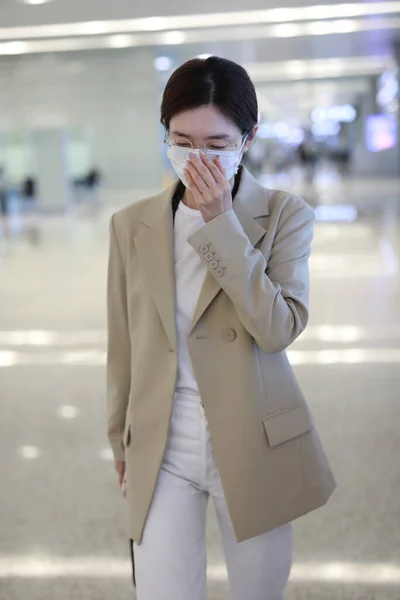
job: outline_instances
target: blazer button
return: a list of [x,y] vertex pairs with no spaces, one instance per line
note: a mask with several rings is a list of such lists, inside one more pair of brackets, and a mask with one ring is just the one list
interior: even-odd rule
[[209,247],[205,245],[201,245],[199,248],[199,252],[204,255],[208,253],[209,251]]
[[224,329],[221,333],[221,335],[222,339],[226,342],[233,342],[236,338],[236,334],[235,330],[228,328],[229,329]]
[[217,267],[219,268],[215,269],[215,273],[218,277],[222,277],[224,274],[224,269],[220,268],[222,267]]
[[214,257],[214,256],[211,252],[207,252],[204,256],[205,258],[208,262],[213,261]]
[[212,269],[216,269],[217,268],[219,264],[217,260],[212,260],[209,265]]

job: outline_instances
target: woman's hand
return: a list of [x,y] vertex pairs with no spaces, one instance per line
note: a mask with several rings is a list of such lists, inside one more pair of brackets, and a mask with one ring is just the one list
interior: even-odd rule
[[201,212],[204,220],[207,223],[224,212],[232,208],[232,196],[230,183],[227,180],[219,157],[215,158],[215,162],[202,150],[200,158],[196,155],[191,155],[185,172],[186,177],[191,191],[198,208]]

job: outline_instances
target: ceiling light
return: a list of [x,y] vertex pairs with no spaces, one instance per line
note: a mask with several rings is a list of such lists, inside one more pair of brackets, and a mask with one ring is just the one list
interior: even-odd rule
[[300,25],[292,24],[282,24],[276,25],[271,27],[271,32],[273,36],[278,37],[295,37],[301,35],[301,29],[302,29]]
[[352,21],[348,19],[340,19],[342,20],[333,21],[332,24],[332,29],[335,34],[343,33],[353,33],[358,31],[358,25],[357,21]]
[[206,60],[212,56],[212,54],[202,53],[204,54],[200,54],[195,57],[201,59]]
[[314,21],[305,25],[305,28],[308,34],[315,35],[328,35],[333,33],[332,22],[328,21]]
[[302,75],[306,73],[308,65],[306,61],[296,60],[292,61],[288,61],[286,65],[282,65],[282,67],[284,66],[287,73],[291,75]]
[[19,0],[23,2],[22,3],[30,5],[41,5],[49,2],[52,0]]
[[[223,41],[264,39],[269,36],[273,39],[275,25],[264,27],[255,26],[249,27],[225,28],[218,30],[180,31],[156,32],[131,35],[120,29],[121,33],[113,33],[113,36],[132,36],[128,42],[127,38],[116,37],[116,42],[110,42],[110,32],[114,32],[115,28],[111,21],[106,23],[109,28],[109,35],[83,35],[82,30],[82,24],[73,24],[75,34],[71,34],[72,24],[25,28],[0,28],[0,40],[11,40],[0,44],[0,55],[10,54],[64,52],[100,49],[116,47],[139,46],[143,47],[181,44],[188,43],[192,44],[197,43],[207,46],[213,40]],[[400,18],[388,18],[382,19],[370,19],[358,20],[353,23],[354,31],[393,30],[400,28]],[[321,34],[321,21],[311,23],[295,24],[299,29],[298,35],[306,35]],[[340,28],[344,31],[343,20],[328,23],[330,33],[334,33],[333,28],[340,21]],[[369,58],[369,73],[374,75],[377,70],[373,59]],[[294,29],[278,29],[278,35],[294,34]],[[284,74],[278,65],[276,69],[276,78],[281,79]],[[25,42],[26,46],[21,46],[22,38],[27,39],[32,37],[43,38]],[[99,27],[91,25],[91,34],[96,33],[100,31]],[[316,28],[313,33],[308,29],[311,25]],[[52,39],[45,39],[51,32]],[[264,71],[260,76],[263,81]]]
[[321,5],[311,6],[305,7],[305,19],[330,19],[342,14],[345,13],[344,17],[345,16],[357,16],[360,14],[359,9],[354,3],[354,8],[345,4],[340,6],[340,13],[337,5]]
[[187,35],[185,32],[181,31],[170,31],[163,34],[162,39],[162,43],[169,45],[176,45],[185,43],[187,39]]
[[107,33],[109,32],[109,28],[106,21],[94,21],[92,22],[87,22],[79,24],[79,28],[82,35],[97,35]]
[[135,44],[135,40],[134,36],[121,34],[122,35],[118,35],[110,36],[107,40],[107,45],[112,48],[125,48],[130,47]]
[[[349,11],[347,4],[324,7],[304,7],[300,9],[268,9],[257,11],[248,11],[212,14],[128,19],[22,27],[0,27],[0,40],[59,38],[100,35],[105,33],[117,35],[138,32],[145,34],[138,39],[137,45],[179,44],[184,43],[183,38],[184,30],[191,30],[184,42],[194,43],[215,40],[259,39],[266,36],[285,37],[331,34],[343,34],[361,31],[399,29],[400,19],[393,15],[400,12],[400,1],[391,2],[351,4]],[[376,18],[372,19],[353,18],[371,15]],[[92,48],[102,47],[104,40],[98,47],[94,42]],[[212,28],[215,33],[207,32],[206,28]],[[268,23],[272,25],[263,28],[259,26]],[[379,15],[388,15],[379,19]],[[166,41],[161,36],[166,35]]]
[[[0,28],[0,38],[5,39],[26,38],[46,38],[81,35],[86,35],[85,26],[90,25],[88,34],[105,33],[113,34],[122,33],[168,31],[225,27],[271,24],[293,24],[297,21],[302,22],[306,25],[310,20],[318,21],[334,19],[344,21],[357,18],[375,16],[372,22],[373,28],[377,29],[376,18],[383,15],[394,16],[400,12],[400,0],[389,0],[380,2],[356,2],[331,5],[317,5],[286,8],[238,11],[227,12],[153,17],[102,21],[100,30],[96,27],[100,24],[73,23],[20,27],[6,27]],[[25,0],[31,3],[40,4],[51,0]]]
[[26,53],[29,45],[25,42],[19,41],[7,42],[9,43],[0,44],[0,54],[11,55],[17,55]]
[[158,71],[167,71],[171,69],[172,65],[172,60],[170,57],[164,56],[160,56],[155,59],[153,64],[155,69]]
[[318,79],[337,78],[343,76],[359,76],[372,75],[381,73],[393,63],[393,59],[389,54],[372,58],[370,57],[349,57],[345,59],[338,58],[318,59],[314,59],[306,61],[288,61],[256,63],[245,64],[244,66],[249,73],[254,82],[274,82],[280,80],[284,81],[306,79]]
[[354,122],[357,116],[357,112],[354,106],[350,105],[333,105],[335,106],[323,107],[318,107],[314,109],[311,114],[311,118],[314,123],[318,125],[323,123],[327,121],[331,121],[339,123],[349,123]]
[[165,17],[159,17],[154,17],[138,19],[139,30],[143,31],[159,31],[167,28],[168,23],[168,19]]

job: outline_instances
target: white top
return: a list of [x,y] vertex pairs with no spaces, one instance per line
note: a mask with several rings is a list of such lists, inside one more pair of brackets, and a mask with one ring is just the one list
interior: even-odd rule
[[178,364],[178,374],[176,391],[182,393],[200,394],[193,369],[187,341],[202,286],[208,269],[188,241],[189,237],[205,224],[200,211],[189,208],[181,200],[175,216],[174,235],[175,274],[176,286],[176,317]]

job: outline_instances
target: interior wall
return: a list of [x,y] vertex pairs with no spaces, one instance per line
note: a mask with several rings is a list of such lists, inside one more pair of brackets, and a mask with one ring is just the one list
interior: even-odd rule
[[24,139],[32,130],[45,126],[62,126],[69,131],[84,132],[85,139],[90,139],[94,165],[103,171],[108,186],[117,189],[157,189],[161,184],[161,151],[159,115],[160,90],[153,64],[153,50],[148,48],[50,55],[27,55],[19,57],[3,57],[0,62],[0,137],[15,136]]

